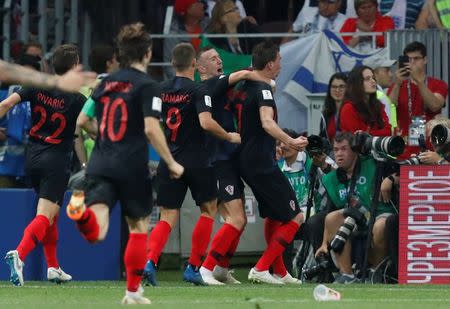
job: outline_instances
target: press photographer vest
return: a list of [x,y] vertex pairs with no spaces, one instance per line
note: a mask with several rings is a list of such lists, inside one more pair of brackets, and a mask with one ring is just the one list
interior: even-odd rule
[[[372,205],[372,198],[374,186],[376,167],[375,160],[371,157],[360,157],[360,167],[359,176],[357,177],[354,192],[354,198],[358,199],[360,204],[366,208],[369,212]],[[350,179],[345,183],[341,183],[338,179],[336,169],[323,177],[323,184],[327,192],[328,197],[335,206],[336,208],[341,209],[346,206],[348,199],[348,192],[350,185]],[[376,213],[377,216],[383,213],[393,213],[392,207],[388,204],[382,202],[378,202]]]
[[[296,195],[297,200],[300,207],[307,207],[308,197],[310,186],[310,173],[312,166],[312,160],[307,154],[301,158],[302,153],[299,153],[297,160],[290,168],[284,159],[283,159],[278,162],[278,166],[289,181]],[[314,204],[312,210],[313,210],[312,214],[319,212],[321,204],[323,197],[320,193],[315,191],[314,196]],[[320,177],[318,174],[316,177]]]

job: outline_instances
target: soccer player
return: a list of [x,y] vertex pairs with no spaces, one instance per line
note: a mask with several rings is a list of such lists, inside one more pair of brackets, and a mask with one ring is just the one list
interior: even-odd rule
[[[213,138],[208,142],[211,153],[211,159],[217,180],[219,209],[226,223],[217,232],[212,241],[210,250],[200,269],[200,273],[204,282],[209,285],[240,284],[229,271],[230,260],[236,249],[241,235],[246,224],[246,216],[244,206],[244,185],[238,172],[237,151],[238,145],[219,139]],[[201,78],[212,98],[212,116],[226,131],[236,131],[233,111],[230,106],[227,93],[239,80],[248,79],[270,82],[271,80],[258,78],[255,72],[247,70],[238,71],[228,75],[223,75],[223,67],[221,58],[215,49],[211,47],[204,47],[197,53],[197,69]]]
[[[43,90],[31,88],[23,88],[0,103],[0,117],[3,117],[7,110],[20,102],[29,101],[32,112],[32,127],[29,133],[29,142],[27,150],[25,170],[31,179],[33,187],[38,195],[37,215],[24,231],[23,238],[16,249],[8,252],[5,258],[10,267],[11,272],[10,281],[17,286],[24,285],[23,268],[25,259],[38,243],[42,243],[48,267],[47,276],[49,280],[59,282],[71,281],[71,276],[63,272],[59,265],[56,253],[56,247],[58,238],[57,223],[60,207],[67,185],[70,174],[70,165],[72,153],[76,120],[85,100],[83,95],[76,93],[72,94],[56,90]],[[77,66],[79,59],[78,50],[75,45],[62,45],[55,50],[53,57],[53,64],[56,74],[60,76]]]
[[56,75],[51,75],[35,71],[35,70],[18,65],[5,62],[5,61],[0,60],[0,80],[12,83],[16,83],[25,86],[47,89],[52,89],[56,88],[63,91],[72,92],[78,92],[82,86],[91,83],[95,78],[96,74],[92,72],[81,72],[81,65],[77,66],[60,76]]
[[157,178],[159,186],[157,204],[162,206],[160,220],[150,234],[148,260],[144,275],[150,284],[156,285],[156,265],[172,229],[178,220],[180,211],[188,186],[196,203],[200,206],[201,214],[192,233],[192,244],[189,262],[183,275],[183,280],[197,284],[204,284],[198,269],[206,252],[210,239],[217,208],[217,189],[215,176],[210,161],[210,156],[206,137],[207,131],[217,137],[232,143],[240,143],[240,137],[238,133],[225,131],[212,117],[212,101],[204,85],[194,82],[194,74],[196,67],[195,49],[188,43],[180,43],[172,50],[172,64],[176,72],[176,76],[162,84],[162,92],[164,128],[172,155],[186,168],[185,173],[181,179],[177,180],[170,179],[166,165],[163,161],[158,165]]
[[99,126],[96,143],[87,167],[86,192],[86,204],[83,192],[74,192],[66,211],[70,218],[76,221],[78,228],[86,240],[93,243],[103,240],[108,230],[110,210],[119,200],[130,231],[124,258],[127,280],[127,290],[121,304],[150,304],[150,300],[144,297],[140,284],[146,260],[146,245],[149,217],[152,209],[151,186],[147,164],[148,153],[146,136],[165,162],[170,176],[176,178],[181,176],[184,170],[172,157],[160,126],[161,99],[159,86],[151,81],[146,71],[152,55],[152,41],[142,22],[123,26],[117,37],[121,69],[105,78],[94,91],[92,97],[96,102],[96,113]]
[[[270,86],[264,83],[252,81],[242,81],[235,88],[236,92],[234,102],[238,117],[238,127],[242,137],[242,142],[239,157],[239,169],[244,180],[251,188],[258,202],[260,216],[265,218],[265,234],[268,245],[262,256],[254,267],[250,271],[248,277],[249,281],[276,284],[291,283],[293,278],[284,270],[284,274],[281,270],[276,272],[280,277],[276,278],[269,273],[269,269],[272,264],[274,269],[281,268],[282,256],[285,246],[291,242],[304,219],[299,207],[295,194],[288,180],[279,169],[275,160],[275,149],[277,140],[290,147],[302,151],[307,144],[306,137],[290,138],[277,124],[277,111]],[[267,41],[256,45],[252,54],[252,62],[255,73],[266,78],[275,79],[280,71],[280,55],[278,46]]]

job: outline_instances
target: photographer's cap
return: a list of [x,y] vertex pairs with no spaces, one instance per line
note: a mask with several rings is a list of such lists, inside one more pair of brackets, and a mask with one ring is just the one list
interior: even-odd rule
[[378,57],[375,57],[367,59],[367,61],[364,61],[364,64],[372,68],[372,69],[383,68],[389,68],[393,66],[396,62],[396,60],[394,60]]

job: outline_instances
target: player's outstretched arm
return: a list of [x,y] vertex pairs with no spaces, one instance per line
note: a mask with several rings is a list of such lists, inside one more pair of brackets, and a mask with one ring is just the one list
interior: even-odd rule
[[4,117],[9,110],[14,106],[20,102],[21,102],[21,98],[19,94],[15,93],[13,93],[7,98],[0,102],[0,118]]
[[199,119],[200,125],[205,131],[207,131],[212,134],[216,137],[220,139],[225,140],[231,143],[235,143],[237,144],[241,143],[241,139],[239,134],[235,132],[226,132],[212,117],[211,113],[209,112],[202,112],[198,115]]
[[15,83],[27,86],[49,89],[57,88],[64,91],[71,92],[78,92],[83,85],[91,83],[95,79],[96,74],[92,72],[82,72],[80,65],[61,76],[51,75],[33,70],[19,65],[13,64],[0,60],[0,80],[10,83]]
[[268,106],[261,106],[259,112],[262,125],[263,128],[268,134],[292,148],[301,151],[303,151],[306,146],[308,142],[306,138],[302,136],[298,138],[294,139],[292,138],[283,131],[274,120],[274,112],[272,107]]
[[145,117],[145,133],[149,141],[163,160],[166,162],[171,173],[171,177],[176,178],[180,178],[184,172],[184,167],[175,161],[168,147],[166,139],[163,132],[161,128],[159,119],[152,117]]
[[229,77],[229,85],[233,85],[237,83],[242,80],[249,80],[263,82],[273,86],[274,81],[261,75],[254,71],[246,70],[241,70],[231,73]]

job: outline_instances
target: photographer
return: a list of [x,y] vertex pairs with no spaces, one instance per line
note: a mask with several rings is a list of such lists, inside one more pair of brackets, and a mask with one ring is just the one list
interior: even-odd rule
[[[341,274],[334,282],[349,284],[358,280],[353,273],[352,266],[352,242],[350,234],[357,230],[365,231],[369,220],[375,183],[376,167],[375,161],[371,155],[360,155],[361,149],[356,150],[360,144],[354,135],[348,132],[342,132],[336,135],[333,148],[338,169],[329,173],[323,177],[323,184],[326,190],[329,205],[333,210],[326,217],[322,245],[316,252],[316,258],[329,254],[329,247],[333,250],[336,262]],[[384,233],[386,218],[395,211],[390,204],[379,202],[376,209],[369,255],[369,261],[371,265],[376,266],[386,257],[387,253]]]
[[426,123],[425,129],[427,140],[422,135],[419,139],[420,154],[412,154],[410,158],[402,161],[398,161],[398,165],[416,165],[420,164],[431,165],[440,165],[449,163],[448,159],[450,159],[446,153],[448,153],[450,149],[450,133],[448,133],[450,129],[450,120],[439,115],[435,118],[430,120]]
[[[296,194],[297,199],[300,206],[306,214],[316,214],[322,211],[326,203],[323,199],[325,191],[321,183],[323,175],[337,168],[337,164],[327,155],[331,147],[327,140],[321,138],[315,135],[308,136],[308,145],[306,151],[302,152],[293,149],[282,143],[280,144],[281,158],[278,162],[280,168],[283,173],[288,179]],[[315,250],[320,246],[322,241],[323,223],[326,213],[324,213],[319,216],[314,216],[308,219],[299,233],[297,239],[301,238],[310,242]],[[293,243],[285,249],[283,257],[285,263],[291,271],[293,251]],[[285,133],[294,138],[301,136],[296,132],[289,129],[283,129]],[[311,202],[310,211],[307,210],[309,199]]]

